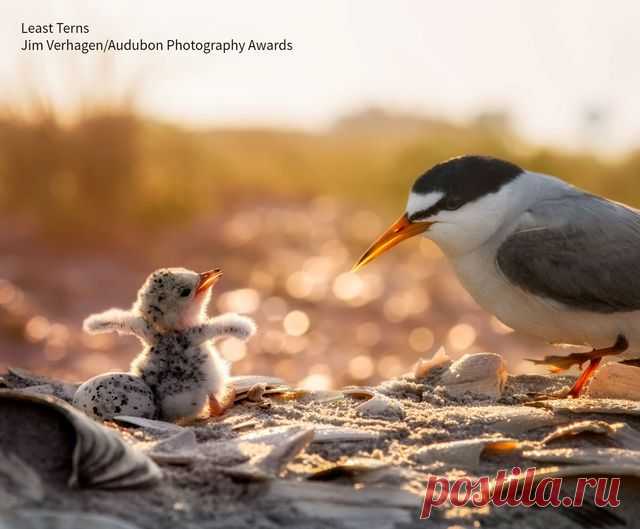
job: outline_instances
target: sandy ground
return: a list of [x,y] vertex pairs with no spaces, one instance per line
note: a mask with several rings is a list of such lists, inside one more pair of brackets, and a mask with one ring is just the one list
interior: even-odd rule
[[[184,426],[182,430],[166,430],[108,422],[104,425],[117,431],[125,441],[150,454],[157,460],[164,476],[157,486],[135,490],[68,489],[51,478],[43,478],[44,492],[38,502],[13,492],[13,508],[0,514],[0,527],[31,527],[37,511],[45,510],[102,514],[109,518],[92,522],[91,526],[116,529],[115,519],[138,528],[281,527],[514,527],[634,527],[638,515],[640,452],[633,450],[640,424],[640,405],[634,402],[582,398],[579,402],[587,412],[570,411],[571,401],[561,400],[527,406],[533,393],[552,393],[569,386],[572,377],[511,375],[498,398],[468,393],[452,395],[441,379],[450,368],[446,363],[419,379],[409,374],[386,382],[374,388],[362,388],[350,395],[334,392],[278,392],[251,400],[241,398],[224,416]],[[545,447],[601,450],[594,474],[624,475],[619,508],[597,509],[588,498],[581,508],[442,507],[434,510],[429,522],[417,519],[429,474],[452,477],[492,476],[500,469],[535,466],[539,469],[574,468],[578,460],[552,464],[528,458],[525,452],[557,428],[586,421],[622,425],[632,440],[619,446],[617,437],[592,433],[562,436]],[[33,433],[27,440],[18,426],[0,420],[2,450],[10,452],[17,428],[22,443],[32,443],[34,458],[47,457],[47,445]],[[498,453],[450,444],[431,454],[434,444],[476,439],[481,443],[500,438],[514,439],[516,448]],[[35,384],[10,375],[3,378],[5,388]],[[174,439],[178,432],[182,437],[167,448],[156,443]],[[5,492],[18,490],[4,474]],[[628,458],[621,467],[610,455],[615,453]],[[574,480],[566,478],[562,490],[570,491]],[[382,405],[366,408],[375,398]],[[52,392],[41,384],[37,391]],[[63,526],[76,527],[67,519]],[[188,442],[192,431],[196,442]]]

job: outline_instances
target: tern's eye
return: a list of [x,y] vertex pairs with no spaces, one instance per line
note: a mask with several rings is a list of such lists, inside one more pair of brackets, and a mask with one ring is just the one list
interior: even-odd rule
[[191,289],[189,288],[184,288],[180,290],[180,296],[182,297],[186,297],[190,295],[191,291]]
[[462,206],[463,202],[462,198],[458,196],[454,195],[448,195],[444,200],[444,208],[447,210],[454,210],[458,209]]

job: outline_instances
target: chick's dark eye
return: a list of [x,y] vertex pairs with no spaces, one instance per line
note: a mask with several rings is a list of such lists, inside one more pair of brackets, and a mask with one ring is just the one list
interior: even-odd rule
[[183,288],[182,290],[181,288],[180,295],[182,297],[186,297],[190,295],[191,291],[191,289],[189,288]]

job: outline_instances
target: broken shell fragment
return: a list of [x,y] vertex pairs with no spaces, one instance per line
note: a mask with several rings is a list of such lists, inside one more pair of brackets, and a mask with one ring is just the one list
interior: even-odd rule
[[575,423],[560,427],[555,430],[542,439],[541,443],[545,445],[554,441],[565,439],[577,436],[581,434],[589,433],[594,434],[600,434],[609,436],[615,434],[615,426],[603,421],[582,421]]
[[123,415],[119,415],[112,418],[114,421],[122,423],[140,427],[150,431],[162,433],[167,432],[178,432],[183,430],[183,427],[177,424],[159,420]]
[[102,420],[108,420],[118,415],[135,416],[146,418],[152,418],[156,416],[156,405],[153,393],[146,383],[139,377],[125,372],[112,372],[95,376],[82,384],[77,390],[73,399],[73,405],[95,419]]
[[587,389],[586,396],[593,398],[602,398],[625,399],[636,401],[640,401],[640,368],[635,366],[615,362],[611,362],[606,364],[597,371]]
[[547,426],[554,426],[567,420],[556,416],[548,410],[523,407],[519,406],[503,406],[477,406],[466,408],[458,407],[442,408],[433,412],[434,418],[442,417],[446,420],[466,423],[470,422],[483,427],[486,432],[497,433],[506,436],[515,436],[520,435],[528,431]]
[[618,415],[625,415],[640,416],[640,402],[621,399],[602,399],[580,398],[578,399],[553,399],[541,401],[533,401],[526,404],[527,406],[547,409],[561,413],[596,413]]
[[376,432],[351,428],[328,425],[316,425],[314,428],[314,434],[313,443],[351,442],[374,440],[380,439],[380,434]]
[[84,414],[60,399],[50,396],[43,396],[6,390],[1,390],[0,398],[0,449],[6,451],[10,450],[23,460],[28,461],[43,479],[56,482],[65,482],[71,487],[84,487],[113,489],[152,485],[158,482],[162,472],[151,460],[140,451],[124,442],[117,433],[90,419]]
[[328,481],[349,484],[377,484],[381,483],[394,484],[399,484],[406,480],[410,473],[379,460],[366,457],[354,457],[330,466],[314,473],[306,478],[311,481]]
[[250,481],[261,481],[276,477],[283,472],[289,462],[301,452],[312,441],[314,433],[312,428],[301,426],[291,426],[289,427],[276,427],[250,433],[232,440],[209,442],[200,445],[200,449],[205,456],[221,467],[225,473],[238,479]]
[[35,392],[45,394],[49,394],[69,402],[71,401],[77,389],[80,384],[74,383],[63,382],[40,375],[34,374],[24,369],[10,367],[7,374],[0,377],[0,381],[4,387],[17,390],[24,389],[29,389]]
[[561,463],[573,465],[583,465],[593,467],[592,473],[607,475],[605,474],[626,475],[640,477],[640,451],[612,448],[590,447],[588,448],[559,448],[523,451],[522,457],[536,461],[550,463]]
[[599,436],[609,441],[617,447],[633,450],[640,450],[640,433],[629,425],[621,422],[615,423],[608,423],[604,421],[592,420],[587,420],[560,427],[543,438],[539,445],[543,446],[561,440],[571,439],[576,437]]
[[265,443],[271,446],[271,450],[265,455],[251,460],[250,464],[258,468],[269,476],[278,476],[295,457],[310,444],[314,436],[314,432],[312,428],[295,426],[286,429],[272,437],[269,433],[253,433],[245,435],[238,440],[241,442],[249,441],[251,443]]
[[420,497],[397,487],[382,486],[356,487],[343,486],[330,483],[309,481],[297,482],[286,480],[275,480],[270,483],[263,499],[265,505],[288,506],[305,519],[310,519],[320,527],[363,527],[390,528],[415,526],[416,506],[421,501]]
[[82,512],[27,509],[22,509],[11,512],[0,512],[0,529],[106,529],[138,529],[138,527],[119,519],[106,515]]
[[248,401],[257,402],[263,401],[262,400],[266,390],[266,384],[262,383],[258,383],[251,387],[247,393],[246,397]]
[[507,379],[507,373],[504,362],[501,356],[493,353],[480,353],[476,354],[467,354],[452,363],[439,379],[449,394],[455,397],[461,396],[468,393],[487,398],[496,399],[500,397]]
[[364,416],[385,419],[395,420],[404,418],[405,412],[400,402],[395,399],[376,393],[374,397],[360,404],[356,408],[357,412]]
[[356,399],[363,400],[368,400],[374,398],[377,394],[374,390],[366,387],[349,387],[342,389],[342,394]]
[[519,449],[519,442],[510,438],[481,438],[439,443],[432,444],[422,448],[414,454],[414,458],[417,462],[428,465],[439,464],[472,470],[474,470],[480,465],[480,459],[483,454],[500,454],[509,453]]
[[444,347],[440,347],[430,359],[420,359],[413,368],[413,374],[416,379],[424,378],[430,371],[447,363],[451,362],[451,358],[448,356]]
[[177,433],[153,443],[144,451],[157,463],[183,465],[192,463],[198,457],[197,444],[195,433],[192,429],[184,429]]
[[24,504],[32,502],[39,502],[43,500],[45,496],[44,486],[38,473],[30,466],[13,452],[8,452],[0,451],[0,490],[0,512],[18,507]]
[[234,388],[236,395],[236,400],[241,400],[245,398],[250,389],[258,384],[263,384],[267,390],[268,389],[284,386],[288,388],[287,384],[282,379],[275,377],[252,375],[247,375],[243,376],[236,376],[230,377],[228,384]]

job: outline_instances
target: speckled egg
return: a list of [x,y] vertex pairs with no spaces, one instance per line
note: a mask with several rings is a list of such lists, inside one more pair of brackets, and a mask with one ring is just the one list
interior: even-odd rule
[[119,415],[124,415],[148,418],[154,418],[156,414],[156,406],[154,396],[151,390],[140,377],[124,372],[112,372],[96,376],[83,383],[77,390],[73,399],[73,405],[95,419],[102,420],[109,419]]

